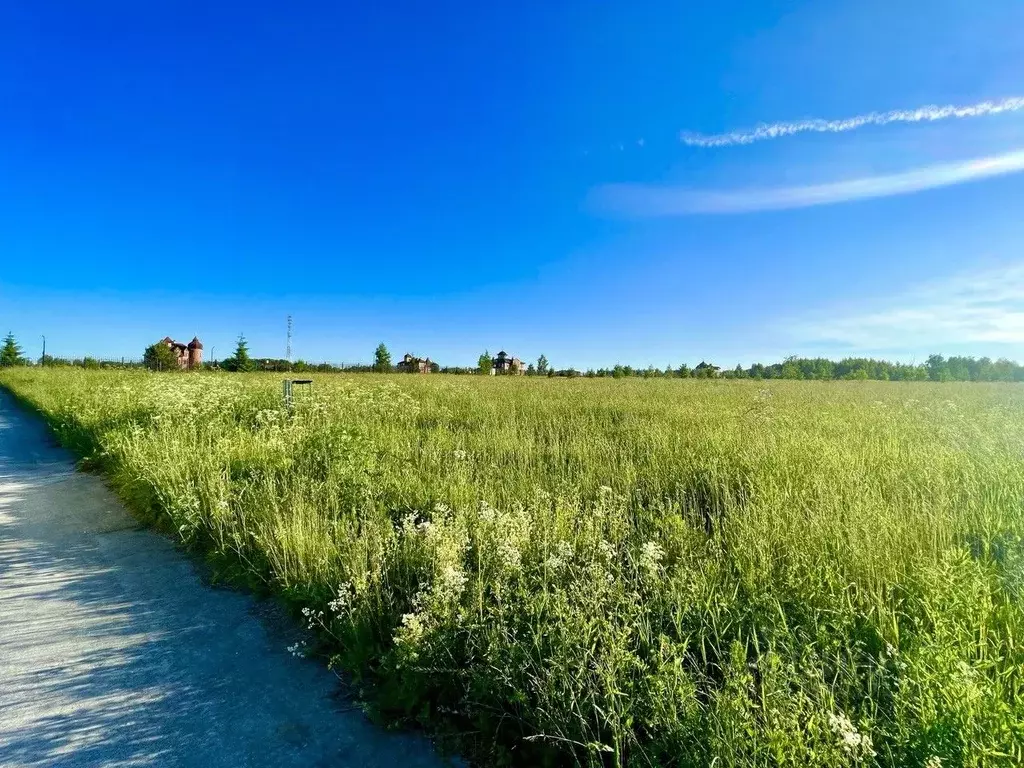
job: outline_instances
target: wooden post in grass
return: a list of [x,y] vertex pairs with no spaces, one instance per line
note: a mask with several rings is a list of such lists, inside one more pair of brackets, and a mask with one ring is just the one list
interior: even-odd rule
[[293,385],[303,385],[308,386],[312,384],[312,379],[285,379],[283,382],[283,398],[284,404],[288,412],[289,416],[293,415],[294,408]]

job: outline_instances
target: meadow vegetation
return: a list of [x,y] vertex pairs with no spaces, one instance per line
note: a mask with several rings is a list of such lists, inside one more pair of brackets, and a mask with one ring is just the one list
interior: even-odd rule
[[289,411],[281,404],[281,377],[263,373],[174,375],[36,368],[2,370],[0,382],[45,414],[62,441],[108,475],[113,486],[138,514],[169,523],[183,541],[214,556],[234,576],[281,594],[318,632],[321,652],[353,678],[374,714],[458,734],[462,748],[487,765],[698,766],[1018,765],[1024,756],[1024,390],[1013,384],[320,375]]

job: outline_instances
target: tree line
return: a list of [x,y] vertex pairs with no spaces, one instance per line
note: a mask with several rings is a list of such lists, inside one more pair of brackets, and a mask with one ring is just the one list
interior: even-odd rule
[[[811,358],[792,356],[780,362],[769,364],[755,363],[747,368],[724,369],[703,360],[697,366],[635,367],[620,364],[607,368],[580,370],[573,368],[556,369],[543,354],[523,370],[526,376],[609,378],[697,378],[822,380],[962,381],[1024,382],[1024,365],[1004,358],[930,355],[923,363],[902,363],[870,358],[849,357],[836,361],[821,357]],[[374,350],[374,363],[341,365],[251,357],[245,335],[239,335],[233,355],[220,361],[205,361],[202,369],[236,372],[379,372],[392,372],[396,370],[387,347],[382,343]],[[10,331],[0,346],[0,367],[36,365],[51,366],[75,366],[89,369],[114,368],[148,368],[161,371],[178,370],[176,358],[167,345],[158,342],[146,348],[141,361],[100,359],[89,357],[70,359],[45,355],[35,362],[27,358]],[[444,367],[434,364],[431,372],[456,375],[491,374],[494,360],[486,350],[472,367]]]
[[[987,357],[953,356],[947,358],[934,353],[923,363],[902,363],[870,358],[849,357],[836,361],[825,358],[804,358],[793,356],[772,364],[756,363],[747,368],[738,365],[734,368],[722,370],[719,366],[704,361],[692,368],[686,364],[659,369],[653,366],[642,368],[621,365],[584,372],[570,371],[568,375],[582,375],[590,377],[696,378],[821,380],[939,381],[987,381],[1024,382],[1024,365],[1004,358],[993,360]],[[565,375],[560,370],[556,375]]]

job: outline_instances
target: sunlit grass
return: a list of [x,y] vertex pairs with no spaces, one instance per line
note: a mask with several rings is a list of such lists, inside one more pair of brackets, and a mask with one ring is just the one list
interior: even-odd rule
[[379,713],[454,729],[486,763],[628,765],[936,765],[1014,765],[1024,759],[1024,650],[1024,390],[1017,385],[661,380],[560,380],[468,377],[320,376],[290,414],[281,406],[280,376],[14,370],[0,373],[0,381],[45,412],[63,440],[106,471],[117,489],[138,513],[169,521],[183,540],[225,556],[225,562],[305,608],[340,665],[356,676]]

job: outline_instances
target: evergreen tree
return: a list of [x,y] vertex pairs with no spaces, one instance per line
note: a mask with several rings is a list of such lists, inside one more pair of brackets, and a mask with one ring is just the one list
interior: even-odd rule
[[6,367],[26,365],[27,361],[22,356],[22,350],[17,344],[13,332],[9,332],[5,338],[2,348],[0,348],[0,367]]
[[546,375],[549,369],[549,363],[546,357],[542,353],[537,361],[536,370],[538,375]]
[[375,354],[374,371],[381,373],[391,372],[392,368],[392,363],[390,353],[385,345],[382,341],[375,350]]
[[226,359],[222,362],[222,366],[225,370],[239,372],[245,372],[254,370],[255,366],[249,355],[247,342],[243,334],[239,334],[236,349],[232,357]]

